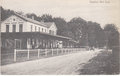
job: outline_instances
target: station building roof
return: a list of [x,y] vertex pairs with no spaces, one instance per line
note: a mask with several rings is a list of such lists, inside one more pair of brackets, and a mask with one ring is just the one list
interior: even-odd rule
[[14,32],[10,32],[8,33],[1,33],[1,38],[5,38],[3,39],[9,38],[7,39],[11,38],[15,39],[24,38],[39,38],[50,39],[63,40],[68,40],[73,42],[77,42],[71,38],[58,35],[53,35],[41,32],[23,32],[25,33],[21,32],[16,32],[12,33]]

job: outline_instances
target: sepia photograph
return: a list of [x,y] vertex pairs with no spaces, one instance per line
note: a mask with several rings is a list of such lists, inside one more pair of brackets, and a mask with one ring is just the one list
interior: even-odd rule
[[0,71],[1,75],[120,75],[120,0],[0,0],[0,63]]

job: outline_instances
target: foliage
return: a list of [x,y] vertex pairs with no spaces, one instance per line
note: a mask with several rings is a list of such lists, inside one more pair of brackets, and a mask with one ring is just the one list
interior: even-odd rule
[[1,20],[3,21],[4,20],[13,14],[14,14],[14,11],[8,9],[8,10],[3,9],[5,8],[0,7],[1,13]]
[[104,32],[106,32],[106,40],[109,48],[112,49],[112,48],[117,46],[118,48],[119,44],[119,33],[117,29],[114,24],[106,24],[106,26],[104,28]]

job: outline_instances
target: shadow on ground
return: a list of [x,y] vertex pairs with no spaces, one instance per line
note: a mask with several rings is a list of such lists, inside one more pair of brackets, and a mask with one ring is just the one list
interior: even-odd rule
[[109,74],[107,75],[113,74],[111,75],[115,74],[119,74],[119,63],[118,65],[114,64],[113,60],[114,60],[112,56],[112,52],[108,51],[101,51],[101,53],[97,55],[97,56],[90,60],[89,61],[88,63],[83,66],[83,68],[78,70],[79,74],[82,75],[93,75],[100,74],[104,75]]

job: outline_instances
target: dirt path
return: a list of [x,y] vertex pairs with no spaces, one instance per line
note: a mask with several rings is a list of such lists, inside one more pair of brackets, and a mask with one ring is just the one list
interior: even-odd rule
[[20,63],[11,64],[7,65],[1,67],[2,74],[16,74],[14,75],[19,74],[17,75],[23,74],[27,75],[36,74],[34,75],[38,74],[55,75],[70,75],[79,74],[75,71],[78,71],[76,70],[82,68],[83,65],[88,62],[88,60],[94,57],[99,53],[101,52],[99,51],[80,51],[80,52],[68,54],[67,55],[63,55],[54,57],[46,58],[37,60],[24,62]]

